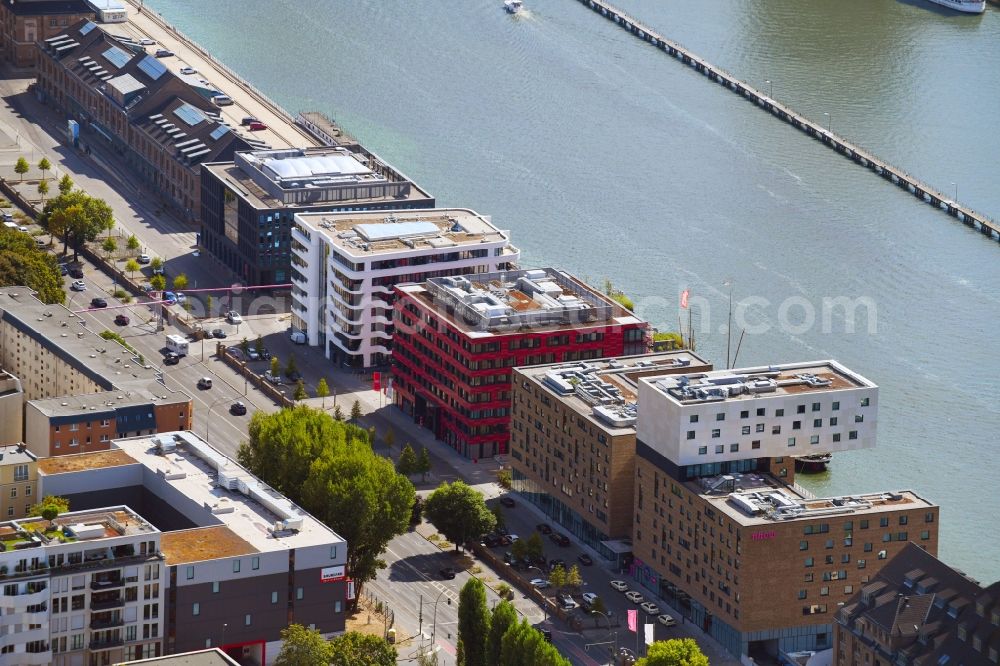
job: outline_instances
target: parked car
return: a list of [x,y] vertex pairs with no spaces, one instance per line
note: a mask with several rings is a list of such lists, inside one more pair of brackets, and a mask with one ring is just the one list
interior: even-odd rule
[[570,545],[570,540],[566,535],[559,533],[554,533],[550,534],[550,539],[554,542],[561,547],[565,547]]
[[258,121],[253,121],[247,125],[249,131],[258,131],[265,130],[269,127],[265,123]]
[[262,356],[258,352],[254,347],[250,347],[247,351],[247,355],[248,359],[253,361],[260,360]]
[[69,268],[69,273],[70,277],[75,278],[84,278],[83,268],[79,266],[74,266]]
[[137,263],[142,265],[146,265],[150,263],[151,259],[150,255],[144,253],[137,256]]
[[544,523],[541,523],[536,526],[537,531],[545,535],[551,534],[552,530],[548,524]]
[[166,291],[168,292],[164,292],[162,300],[166,302],[167,305],[173,305],[177,303],[176,295],[172,292]]
[[245,116],[241,121],[241,126],[248,126],[252,123],[258,122],[259,124],[260,120],[253,116]]
[[177,292],[175,295],[176,302],[180,304],[186,303],[187,299],[186,295],[182,292]]
[[499,501],[502,506],[509,508],[513,508],[517,505],[514,499],[506,495],[501,497]]
[[542,634],[545,640],[550,643],[552,642],[552,634],[551,630],[545,628],[537,627],[538,631]]
[[175,365],[179,363],[181,356],[174,352],[168,352],[164,357],[164,365]]
[[143,38],[139,40],[139,44],[146,46],[151,46],[156,44],[157,43],[153,40],[148,38]]
[[546,589],[550,587],[550,582],[545,579],[537,578],[531,580],[530,584],[537,589]]
[[565,570],[565,561],[561,559],[555,558],[550,560],[548,564],[550,571],[559,566],[563,567]]
[[515,534],[510,534],[506,535],[510,542],[511,543],[515,542],[519,540],[519,536]]
[[564,611],[571,611],[578,607],[577,602],[568,594],[561,594],[557,596],[557,600]]
[[628,592],[630,588],[626,582],[619,580],[611,580],[610,584],[612,588],[620,592]]
[[306,344],[307,340],[307,337],[305,333],[301,331],[293,331],[290,335],[290,339],[292,343],[297,344]]
[[125,326],[129,325],[130,321],[129,316],[122,314],[117,314],[114,321],[116,325]]
[[170,50],[161,48],[162,49],[157,49],[154,55],[158,58],[170,57],[175,54]]
[[197,388],[203,390],[212,389],[212,379],[207,377],[203,377],[198,380],[197,384]]
[[237,401],[232,404],[230,408],[230,412],[235,415],[241,416],[247,414],[247,409],[244,403],[240,401]]
[[152,269],[152,274],[155,275],[163,275],[164,273],[164,269],[162,265],[160,266]]
[[17,227],[18,231],[19,231],[23,233],[28,233],[29,231],[28,227],[23,225]]
[[498,535],[492,534],[487,534],[482,537],[481,542],[487,547],[492,548],[500,545],[500,539]]
[[640,605],[641,609],[646,612],[647,615],[654,616],[658,616],[660,613],[660,609],[655,603],[651,602],[645,602]]
[[211,331],[211,337],[218,339],[223,339],[227,337],[225,332],[220,328],[216,328]]
[[580,563],[586,566],[589,566],[593,564],[593,561],[591,557],[585,553],[581,553],[577,558]]
[[40,237],[36,237],[35,240],[36,247],[41,248],[45,247],[46,246],[46,242]]
[[92,308],[105,308],[109,305],[106,299],[98,297],[92,299],[90,304]]
[[283,383],[280,375],[272,374],[269,370],[264,373],[264,379],[272,384],[276,385],[280,385]]
[[189,66],[184,66],[179,70],[181,74],[187,75],[191,75],[197,73],[197,70]]
[[286,373],[286,377],[291,381],[296,382],[302,378],[302,374],[298,371],[294,371],[290,373]]
[[229,355],[235,359],[240,361],[244,360],[244,355],[241,348],[237,346],[230,346],[227,351]]
[[439,571],[439,572],[443,579],[451,580],[455,578],[457,573],[455,569],[451,567],[445,567]]
[[86,285],[83,280],[77,280],[71,283],[71,290],[76,291],[84,291],[87,289]]
[[582,601],[584,606],[588,608],[592,607],[595,604],[599,597],[596,593],[588,592],[582,594]]
[[677,625],[676,621],[673,617],[668,614],[661,614],[657,616],[657,621],[661,624],[667,627],[672,627]]
[[242,319],[239,313],[235,311],[230,311],[226,313],[226,321],[231,324],[242,324]]
[[68,275],[68,268],[63,264],[59,264],[59,268],[60,274],[61,276],[65,276]]
[[644,596],[637,591],[631,590],[633,591],[626,592],[625,597],[630,601],[635,604],[640,604],[644,602]]

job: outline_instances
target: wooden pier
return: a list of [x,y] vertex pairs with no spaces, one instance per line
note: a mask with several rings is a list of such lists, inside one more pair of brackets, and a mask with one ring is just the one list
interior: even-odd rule
[[601,0],[578,0],[583,4],[637,37],[689,66],[714,82],[723,86],[839,153],[912,194],[923,201],[949,214],[968,226],[995,240],[1000,241],[1000,224],[985,215],[965,206],[902,170],[882,160],[819,124],[805,117],[671,40],[665,38],[619,9]]

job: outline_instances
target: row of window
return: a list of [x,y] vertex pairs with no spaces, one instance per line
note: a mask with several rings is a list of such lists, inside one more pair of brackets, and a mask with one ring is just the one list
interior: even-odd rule
[[[767,407],[755,408],[755,415],[759,417],[763,417],[767,415]],[[822,404],[814,401],[811,405],[811,412],[818,412],[822,410]],[[780,418],[785,416],[785,408],[777,408],[774,412],[774,418]],[[805,404],[800,404],[796,406],[796,414],[803,414],[807,412]],[[718,412],[715,416],[715,421],[726,421],[726,412]],[[698,423],[700,418],[699,414],[692,414],[689,418],[690,423]],[[870,405],[870,398],[862,398],[860,401],[860,407],[866,407]],[[835,401],[831,403],[832,411],[840,411],[840,401]],[[750,410],[742,410],[739,418],[744,419],[750,418]]]

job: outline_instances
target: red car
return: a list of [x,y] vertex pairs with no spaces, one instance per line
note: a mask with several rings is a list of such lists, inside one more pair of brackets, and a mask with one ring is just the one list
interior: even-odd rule
[[268,126],[264,123],[259,121],[254,121],[249,123],[248,128],[249,131],[257,131],[266,130]]

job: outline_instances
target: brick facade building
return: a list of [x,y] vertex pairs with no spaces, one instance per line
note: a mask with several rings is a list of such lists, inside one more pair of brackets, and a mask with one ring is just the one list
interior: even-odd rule
[[59,34],[83,19],[94,20],[95,11],[83,0],[9,0],[0,4],[0,23],[3,43],[0,52],[5,60],[16,67],[31,68],[35,66],[38,60],[37,42],[43,41]]

